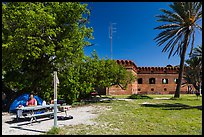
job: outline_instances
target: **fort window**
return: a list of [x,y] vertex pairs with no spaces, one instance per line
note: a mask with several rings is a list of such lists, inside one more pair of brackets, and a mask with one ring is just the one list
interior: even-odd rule
[[165,89],[164,87],[164,91],[167,91],[166,87]]
[[151,91],[154,91],[154,88],[151,88]]
[[155,78],[150,78],[149,80],[149,84],[155,84]]
[[138,91],[141,91],[141,89],[138,89]]
[[138,78],[138,84],[142,84],[142,78]]
[[178,83],[178,79],[175,78],[174,81],[177,85]]
[[162,79],[162,84],[168,84],[168,79]]

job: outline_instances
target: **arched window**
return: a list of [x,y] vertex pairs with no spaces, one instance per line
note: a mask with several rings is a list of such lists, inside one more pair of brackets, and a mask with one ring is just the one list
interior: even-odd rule
[[168,79],[162,79],[162,84],[168,84]]
[[150,78],[149,80],[149,84],[155,84],[155,78]]
[[177,85],[178,83],[178,79],[176,78],[175,77],[174,81]]
[[142,84],[143,83],[142,78],[138,78],[138,84]]

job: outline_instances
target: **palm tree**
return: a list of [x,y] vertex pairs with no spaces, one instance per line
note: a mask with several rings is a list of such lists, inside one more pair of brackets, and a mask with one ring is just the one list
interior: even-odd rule
[[202,94],[201,91],[201,87],[202,83],[201,85],[202,81],[202,46],[201,45],[193,49],[193,53],[191,57],[192,58],[197,58],[198,62],[198,64],[197,65],[200,70],[199,73],[200,71],[199,80],[199,85],[198,83],[199,87],[199,91],[201,95]]
[[198,24],[197,23],[202,17],[202,3],[200,2],[174,2],[174,3],[169,5],[169,6],[173,11],[162,9],[160,10],[165,14],[156,16],[156,17],[160,18],[156,21],[166,22],[167,24],[154,28],[155,29],[162,30],[154,40],[156,40],[158,46],[165,45],[162,51],[163,52],[169,52],[169,54],[168,58],[170,58],[173,52],[173,57],[175,54],[180,55],[180,60],[178,82],[175,93],[174,97],[179,99],[180,95],[180,90],[183,74],[184,68],[184,64],[186,52],[187,49],[189,44],[191,44],[191,49],[190,53],[191,53],[194,46],[195,32],[196,29],[202,31],[202,27]]
[[190,58],[194,58],[194,57],[198,59],[199,63],[200,64],[198,64],[201,70],[202,70],[202,46],[201,45],[193,49],[193,52],[191,56],[190,54]]
[[195,48],[194,47],[193,55],[199,58],[202,58],[202,46],[201,45],[199,46]]
[[190,54],[190,57],[194,57],[198,58],[200,62],[199,63],[201,67],[202,65],[202,46],[201,45],[193,49],[193,52],[191,56]]
[[193,85],[197,91],[199,90],[200,86],[200,84],[202,80],[200,75],[202,70],[201,71],[200,63],[199,65],[200,61],[199,58],[195,57],[191,57],[190,59],[186,60],[187,66],[186,65],[184,71],[185,69],[184,77],[182,78],[184,78],[186,82],[182,84],[193,84]]

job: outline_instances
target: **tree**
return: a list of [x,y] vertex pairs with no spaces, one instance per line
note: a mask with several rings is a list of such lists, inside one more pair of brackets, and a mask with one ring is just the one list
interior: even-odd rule
[[135,77],[132,73],[127,71],[124,67],[118,64],[115,60],[105,59],[104,58],[100,59],[99,58],[95,51],[94,50],[90,57],[88,56],[84,56],[83,60],[78,63],[77,65],[73,65],[69,67],[67,72],[70,72],[65,74],[64,73],[61,77],[60,90],[61,88],[60,94],[61,94],[65,95],[67,102],[72,103],[75,101],[85,98],[90,94],[90,92],[96,91],[100,96],[100,90],[115,85],[119,85],[121,88],[126,89],[128,84],[132,83],[135,79]]
[[202,46],[201,45],[193,49],[193,51],[192,55],[189,56],[193,58],[195,57],[198,58],[199,62],[199,65],[202,71]]
[[180,89],[183,75],[184,67],[184,63],[185,59],[186,51],[190,43],[191,43],[191,49],[190,53],[191,53],[194,46],[195,32],[196,29],[202,30],[201,26],[197,23],[202,17],[202,3],[200,2],[174,2],[174,3],[169,5],[169,6],[173,11],[162,9],[160,10],[165,14],[156,16],[156,17],[160,18],[156,21],[165,22],[169,23],[168,24],[162,25],[154,28],[160,30],[164,30],[162,32],[158,34],[158,36],[153,40],[156,40],[158,46],[165,45],[162,51],[163,52],[170,52],[168,57],[169,59],[173,52],[173,56],[177,53],[180,57],[179,74],[178,78],[178,82],[175,93],[174,97],[179,99],[180,95]]
[[191,58],[187,60],[186,59],[187,66],[185,68],[184,78],[186,81],[187,82],[182,84],[193,84],[193,85],[198,92],[199,90],[200,84],[202,80],[201,75],[201,71],[202,71],[199,65],[199,61],[200,62],[198,58],[194,57]]
[[93,38],[92,34],[93,30],[92,28],[87,26],[88,21],[90,14],[86,4],[81,4],[78,2],[7,2],[2,4],[2,71],[5,73],[2,75],[4,84],[10,88],[18,87],[19,91],[17,92],[30,92],[32,89],[36,94],[40,94],[44,99],[53,94],[52,82],[53,78],[52,74],[54,70],[58,70],[59,76],[69,73],[68,68],[78,63],[84,56],[83,51],[83,47],[90,45],[88,40]]
[[187,65],[185,70],[184,79],[185,79],[187,84],[193,84],[193,85],[197,91],[201,90],[200,87],[201,89],[202,77],[202,50],[201,46],[199,46],[193,49],[193,51],[192,56],[191,54],[190,59],[186,60]]
[[191,56],[196,57],[202,60],[202,46],[201,45],[199,46],[195,48],[194,47],[193,55]]

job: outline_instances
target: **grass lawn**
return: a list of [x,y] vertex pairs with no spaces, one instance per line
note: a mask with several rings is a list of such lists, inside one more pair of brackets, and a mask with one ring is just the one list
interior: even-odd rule
[[[66,126],[54,131],[55,134],[61,134],[76,135],[80,134],[103,135],[107,134],[112,135],[202,135],[202,96],[197,99],[196,95],[183,95],[183,93],[179,99],[162,100],[154,99],[133,99],[132,101],[114,100],[109,103],[95,103],[90,105],[95,105],[106,106],[112,108],[112,109],[104,111],[100,113],[98,118],[92,119],[98,123],[97,125],[84,125]],[[147,95],[154,98],[169,98],[173,97],[173,95]],[[48,132],[50,135],[53,131],[53,129]],[[127,98],[127,96],[123,96],[123,98]],[[118,97],[113,96],[117,99]]]

